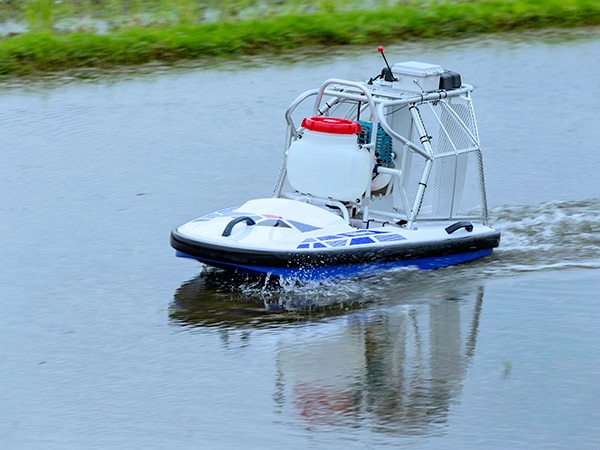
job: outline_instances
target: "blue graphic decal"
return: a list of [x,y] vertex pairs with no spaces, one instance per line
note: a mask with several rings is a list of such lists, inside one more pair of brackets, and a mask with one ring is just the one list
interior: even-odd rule
[[320,227],[316,227],[311,225],[300,222],[299,222],[292,220],[288,220],[288,222],[294,226],[296,228],[302,233],[313,231],[321,229]]
[[314,243],[313,246],[313,248],[326,248],[326,246],[324,244],[320,243]]
[[218,217],[221,217],[221,215],[217,213],[213,213],[206,215],[192,221],[193,223],[196,222],[206,222]]
[[406,238],[398,234],[388,234],[384,235],[374,236],[376,237],[374,238],[380,242],[388,242],[393,241],[406,240]]
[[239,211],[233,211],[222,215],[228,217],[248,216],[254,218],[261,219],[264,217],[255,213],[251,213]]
[[364,230],[359,230],[357,231],[349,232],[340,234],[340,236],[346,236],[351,237],[369,235],[382,234],[386,234],[390,232],[384,231]]
[[217,213],[219,214],[226,215],[226,214],[238,209],[240,207],[229,207],[231,208],[222,209],[224,210],[219,210]]
[[[231,215],[237,215],[235,214],[229,214],[233,211],[239,208],[240,207],[233,207],[225,209],[219,211],[208,214],[192,221],[192,223],[199,222],[206,222],[216,218]],[[242,212],[241,215],[245,215]]]
[[327,235],[329,236],[324,236],[318,237],[316,238],[320,241],[324,241],[338,239],[340,238],[340,235]]
[[286,222],[280,219],[272,219],[268,218],[270,219],[266,219],[258,221],[257,221],[256,225],[259,226],[279,227],[286,228],[292,228]]
[[350,244],[351,246],[354,245],[367,244],[374,243],[376,242],[369,237],[359,237],[351,240]]
[[298,245],[297,249],[306,249],[310,247],[310,244],[302,244]]
[[[394,242],[405,240],[407,239],[399,234],[386,231],[361,230],[333,235],[319,236],[315,238],[308,238],[302,241],[303,244],[313,243],[317,241],[321,241],[322,245],[314,245],[310,247],[311,248],[341,247],[347,245],[375,244],[379,243]],[[309,247],[304,246],[296,248],[309,248]]]
[[[268,226],[274,226],[289,227],[289,223],[302,233],[314,231],[322,229],[321,227],[317,227],[309,224],[292,220],[283,220],[272,215],[262,215],[240,211],[238,211],[238,207],[231,207],[203,216],[192,221],[193,223],[200,222],[207,222],[214,219],[222,217],[231,217],[248,216],[257,222],[257,225]],[[332,237],[329,239],[334,239],[337,237]]]

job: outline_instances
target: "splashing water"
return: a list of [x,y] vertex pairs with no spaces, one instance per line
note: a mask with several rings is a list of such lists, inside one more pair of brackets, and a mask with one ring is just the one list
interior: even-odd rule
[[532,271],[573,267],[600,268],[600,199],[588,199],[590,200],[563,202],[549,202],[531,205],[507,206],[497,208],[491,211],[491,221],[502,234],[501,246],[495,251],[492,273],[523,271]]
[[183,284],[176,294],[171,310],[171,319],[179,323],[207,326],[236,325],[268,326],[272,324],[294,323],[347,314],[374,305],[378,306],[426,303],[440,299],[459,298],[482,282],[484,278],[510,276],[522,272],[564,269],[574,267],[600,269],[600,198],[581,201],[549,202],[531,205],[503,206],[490,210],[490,221],[502,234],[501,246],[490,256],[459,265],[428,271],[403,267],[359,277],[330,281],[305,281],[272,277],[258,278],[205,267],[197,277]]

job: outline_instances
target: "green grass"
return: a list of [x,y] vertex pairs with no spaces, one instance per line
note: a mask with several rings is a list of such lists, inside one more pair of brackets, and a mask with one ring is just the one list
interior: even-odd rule
[[[51,0],[27,0],[30,28],[29,32],[0,39],[0,75],[16,75],[61,70],[78,67],[105,67],[161,61],[168,62],[214,56],[263,53],[316,45],[342,45],[398,42],[404,40],[462,37],[485,33],[553,27],[570,27],[596,25],[600,24],[600,0],[549,0],[545,1],[523,0],[480,0],[468,2],[439,2],[402,4],[379,9],[349,10],[341,1],[328,3],[330,11],[298,14],[268,15],[260,19],[254,17],[244,20],[222,20],[210,23],[199,21],[198,15],[203,6],[188,0],[164,0],[153,3],[158,11],[164,11],[175,4],[178,8],[171,22],[151,22],[145,26],[140,26],[139,22],[123,21],[119,27],[103,35],[92,32],[57,33],[52,27],[57,17],[71,11],[68,4],[59,3],[56,11]],[[122,15],[135,10],[136,2],[120,3],[116,0],[110,0],[103,5],[113,2],[113,9]],[[230,0],[221,4],[221,8],[250,4],[249,0],[245,2]],[[305,3],[297,3],[297,10],[307,7]],[[315,10],[326,8],[315,3]]]

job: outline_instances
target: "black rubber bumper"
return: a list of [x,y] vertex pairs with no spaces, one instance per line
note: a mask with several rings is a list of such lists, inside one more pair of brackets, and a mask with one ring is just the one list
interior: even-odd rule
[[441,256],[484,250],[498,247],[500,240],[500,232],[494,231],[484,234],[431,242],[407,244],[405,240],[400,244],[375,248],[353,248],[294,251],[265,251],[242,249],[206,243],[189,239],[181,235],[174,229],[171,233],[170,243],[173,248],[181,252],[198,258],[227,264],[253,266],[291,268],[379,262]]

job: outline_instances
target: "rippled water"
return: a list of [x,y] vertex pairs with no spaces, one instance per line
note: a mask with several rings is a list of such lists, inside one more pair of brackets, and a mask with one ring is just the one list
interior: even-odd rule
[[493,255],[467,264],[426,272],[404,269],[330,283],[265,280],[236,276],[176,258],[167,241],[172,227],[209,212],[270,194],[279,167],[284,136],[283,111],[296,95],[330,77],[365,78],[380,72],[380,55],[368,48],[312,57],[153,71],[5,85],[0,93],[0,128],[3,160],[0,169],[2,283],[0,287],[0,449],[176,448],[487,448],[598,448],[600,444],[600,342],[599,319],[600,217],[597,106],[600,93],[594,61],[600,57],[600,37],[579,32],[550,41],[532,35],[431,45],[413,44],[385,49],[389,60],[426,59],[462,73],[464,81],[476,86],[474,97],[483,144],[491,222],[503,232],[501,246]]

